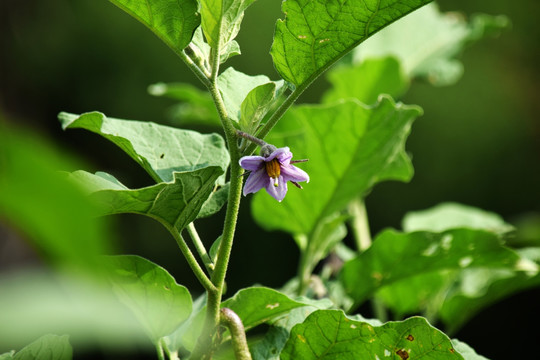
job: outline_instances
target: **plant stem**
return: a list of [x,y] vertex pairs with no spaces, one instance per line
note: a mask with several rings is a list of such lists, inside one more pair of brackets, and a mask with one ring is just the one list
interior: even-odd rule
[[162,344],[161,340],[160,340],[155,344],[157,353],[158,360],[165,360],[164,350]]
[[[307,87],[308,83],[306,86],[300,86],[290,93],[288,97],[281,104],[276,110],[257,134],[256,137],[260,139],[264,139],[289,108],[294,103]],[[245,155],[252,154],[255,150],[257,145],[253,143],[248,146],[244,152]]]
[[237,314],[232,310],[227,308],[223,308],[220,312],[220,323],[228,328],[231,334],[231,338],[236,360],[250,360],[252,359],[247,342],[245,331],[241,320]]
[[165,222],[161,222],[169,231],[175,239],[180,249],[193,272],[203,287],[208,291],[216,291],[216,288],[204,271],[200,266],[195,257],[187,245],[181,234],[176,229]]
[[365,251],[370,247],[372,242],[366,209],[363,200],[359,197],[351,202],[348,208],[349,212],[352,216],[351,224],[355,241],[356,243],[357,250],[359,253]]
[[240,158],[239,150],[237,144],[237,136],[235,128],[228,116],[217,85],[217,75],[219,63],[219,53],[212,55],[212,75],[210,79],[210,84],[208,88],[211,94],[217,109],[224,131],[231,159],[230,174],[230,183],[229,194],[222,237],[211,279],[214,289],[208,293],[205,324],[196,346],[191,356],[192,359],[209,359],[214,348],[213,336],[216,332],[220,317],[220,307],[225,278],[233,242],[241,196],[242,178],[240,177],[242,170],[238,162]]
[[209,274],[212,274],[213,268],[213,262],[200,238],[193,222],[192,222],[186,228],[194,246],[197,252],[201,258]]

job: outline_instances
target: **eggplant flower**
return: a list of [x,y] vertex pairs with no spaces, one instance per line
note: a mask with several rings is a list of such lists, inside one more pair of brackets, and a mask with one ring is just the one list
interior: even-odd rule
[[287,192],[287,182],[290,181],[296,186],[302,188],[297,182],[304,181],[309,182],[309,175],[302,170],[292,165],[296,161],[291,161],[293,155],[290,151],[288,147],[278,148],[271,145],[265,145],[261,151],[261,156],[244,156],[239,161],[240,167],[251,172],[244,186],[243,191],[244,196],[250,193],[255,193],[264,187],[269,194],[281,203]]

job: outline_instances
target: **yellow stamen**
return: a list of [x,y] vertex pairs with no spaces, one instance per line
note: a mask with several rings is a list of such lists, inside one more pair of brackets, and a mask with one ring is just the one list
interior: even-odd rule
[[274,159],[270,161],[265,163],[265,165],[266,171],[269,177],[274,179],[274,186],[278,188],[278,179],[280,175],[280,165],[279,161],[275,158]]

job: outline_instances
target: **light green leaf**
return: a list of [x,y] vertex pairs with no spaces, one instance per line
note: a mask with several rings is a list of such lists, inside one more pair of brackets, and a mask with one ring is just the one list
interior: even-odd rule
[[0,355],[0,360],[12,360],[14,355],[15,351],[12,350],[12,351],[1,354]]
[[518,254],[502,245],[499,237],[493,233],[481,230],[465,229],[454,229],[439,233],[424,232],[400,233],[393,230],[387,230],[378,235],[369,249],[344,265],[341,275],[341,279],[347,291],[357,304],[362,303],[378,289],[420,275],[443,270],[456,270],[468,268],[488,267],[503,268],[519,270],[523,264]]
[[331,1],[315,0],[311,1],[301,0],[290,0],[282,2],[282,11],[286,14],[286,18],[277,22],[271,53],[276,69],[284,79],[298,86],[310,83],[324,71],[356,46],[381,29],[394,21],[416,9],[430,2],[432,0],[393,0],[379,1],[373,0]]
[[[61,334],[70,334],[81,347],[104,346],[111,349],[117,349],[135,346],[139,348],[146,347],[151,345],[142,327],[126,307],[120,303],[112,290],[109,282],[104,278],[105,270],[102,261],[96,261],[93,273],[73,271],[71,267],[62,273],[52,273],[43,268],[30,270],[5,272],[0,275],[0,309],[9,309],[9,311],[0,311],[0,343],[2,349],[9,348],[16,344],[28,344],[44,334],[52,333]],[[76,242],[72,240],[72,247]]]
[[431,4],[396,22],[391,26],[383,30],[368,40],[352,52],[356,62],[371,58],[391,55],[397,57],[402,65],[405,72],[409,78],[422,77],[436,85],[449,85],[457,81],[463,73],[463,65],[456,58],[466,45],[479,40],[488,35],[496,33],[509,26],[509,20],[503,16],[476,15],[468,23],[462,15],[454,13],[441,13],[436,4]]
[[202,207],[197,217],[197,218],[201,218],[210,216],[220,211],[223,206],[227,202],[229,193],[229,183],[212,192],[210,196],[205,202]]
[[238,34],[245,10],[255,1],[253,0],[200,0],[201,8],[201,23],[203,31],[207,41],[211,48],[222,51],[225,47],[230,46],[229,44]]
[[255,132],[276,98],[280,94],[276,94],[276,83],[272,82],[260,85],[251,90],[241,104],[241,114],[239,124],[241,130],[249,134],[255,134]]
[[177,284],[172,276],[163,268],[139,256],[123,255],[107,257],[105,262],[111,269],[113,286],[121,301],[127,305],[147,330],[151,339],[155,342],[160,338],[172,332],[191,315],[192,305],[191,296],[185,287]]
[[493,232],[501,235],[514,229],[512,226],[504,221],[499,215],[476,208],[456,203],[442,203],[432,208],[421,211],[410,212],[406,214],[403,220],[402,227],[405,232],[422,231],[426,231],[439,232],[454,228],[462,228],[481,229]]
[[272,82],[268,77],[264,75],[250,76],[238,71],[231,67],[228,67],[218,78],[218,83],[224,102],[228,117],[235,121],[239,121],[241,117],[241,108],[242,104],[250,92],[254,89],[262,85],[273,83],[276,89],[276,92],[281,91],[281,88],[285,85],[283,81]]
[[488,360],[486,357],[479,355],[468,345],[467,344],[456,339],[452,339],[452,346],[453,344],[455,350],[461,354],[465,360]]
[[222,307],[231,309],[240,317],[245,328],[249,329],[263,323],[268,322],[287,313],[295,308],[306,306],[306,304],[300,301],[296,301],[291,299],[287,296],[271,288],[259,287],[251,287],[240,290],[232,297],[226,300],[222,303]]
[[201,124],[206,124],[214,126],[222,126],[213,101],[209,93],[187,83],[157,83],[149,86],[148,91],[151,95],[167,97],[176,100],[181,101],[167,111],[169,118],[180,125],[192,123]]
[[97,112],[86,113],[79,116],[62,112],[58,115],[63,128],[82,128],[97,133],[114,143],[122,149],[149,173],[156,182],[173,182],[173,172],[187,172],[212,166],[220,166],[225,173],[229,163],[229,156],[223,138],[217,134],[201,134],[194,131],[178,129],[149,122],[145,122],[107,118],[104,114]]
[[271,322],[270,328],[262,339],[249,343],[250,351],[254,360],[279,360],[279,355],[285,344],[289,338],[291,329],[297,324],[301,323],[306,319],[308,315],[317,310],[322,309],[328,309],[333,307],[332,302],[327,299],[317,300],[309,300],[306,298],[301,298],[301,301],[309,305],[293,309],[277,319]]
[[[37,359],[42,360],[71,360],[73,355],[73,351],[69,341],[69,335],[65,335],[61,336],[50,334],[41,337],[17,352],[16,352],[14,356],[5,359],[22,360],[33,360]],[[0,360],[4,357],[0,356]]]
[[[102,205],[101,215],[105,215],[125,213],[134,213],[148,216],[157,220],[169,227],[173,227],[180,231],[197,217],[201,208],[212,192],[216,180],[223,172],[221,168],[213,166],[189,172],[173,173],[174,180],[169,183],[161,183],[144,188],[131,190],[122,185],[111,175],[103,173],[92,174],[84,171],[77,171],[71,174],[71,178],[89,190],[92,198]],[[207,215],[211,212],[206,209]]]
[[348,98],[355,98],[366,104],[372,104],[376,102],[380,94],[387,94],[395,98],[399,97],[404,94],[409,84],[409,80],[404,74],[399,62],[394,57],[385,57],[376,59],[369,58],[362,62],[348,66],[344,65],[336,67],[329,71],[327,76],[332,86],[323,96],[323,101],[328,103]]
[[200,23],[200,17],[198,13],[198,5],[196,0],[108,0],[129,14],[149,28],[151,30],[176,53],[180,53],[190,42],[194,32]]
[[395,180],[408,181],[412,176],[413,170],[409,159],[404,150],[404,143],[413,120],[422,112],[418,107],[394,103],[390,98],[383,97],[377,105],[368,107],[354,100],[324,106],[299,106],[289,110],[267,138],[267,142],[280,146],[288,146],[298,159],[308,158],[309,162],[297,165],[310,175],[311,180],[302,190],[291,187],[283,202],[279,203],[265,193],[256,194],[252,208],[255,219],[261,226],[269,230],[279,229],[295,234],[309,235],[318,223],[328,216],[343,209],[350,201],[360,195],[364,195],[377,183],[384,180]]
[[311,314],[303,323],[296,326],[292,329],[291,335],[280,356],[281,360],[298,359],[309,360],[314,359],[323,360],[338,359],[342,360],[365,359],[421,359],[440,360],[463,359],[461,355],[455,350],[449,338],[444,334],[430,325],[424,318],[414,317],[401,322],[389,322],[380,326],[373,326],[365,322],[348,319],[343,312],[338,310],[319,310]]
[[471,318],[483,309],[511,295],[526,289],[540,286],[540,275],[538,271],[540,263],[540,248],[517,250],[521,257],[517,265],[517,269],[494,269],[484,268],[476,270],[470,269],[461,273],[454,285],[447,294],[444,302],[441,306],[439,315],[449,332],[455,332],[460,328]]

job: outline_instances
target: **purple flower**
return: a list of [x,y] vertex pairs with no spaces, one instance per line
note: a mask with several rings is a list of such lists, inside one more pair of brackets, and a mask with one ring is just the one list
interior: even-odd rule
[[244,186],[243,191],[244,196],[250,193],[255,193],[264,187],[268,193],[281,203],[287,192],[287,181],[290,181],[297,186],[302,188],[296,183],[302,181],[309,182],[309,175],[305,172],[295,166],[291,165],[292,154],[288,147],[279,148],[269,145],[267,149],[263,148],[261,152],[263,155],[267,154],[267,156],[244,156],[238,161],[241,167],[251,172]]

